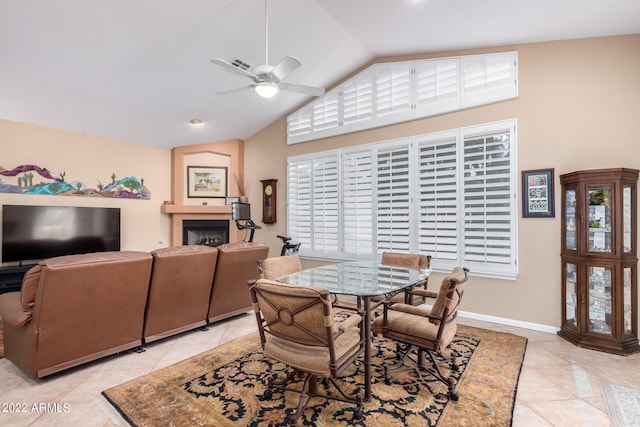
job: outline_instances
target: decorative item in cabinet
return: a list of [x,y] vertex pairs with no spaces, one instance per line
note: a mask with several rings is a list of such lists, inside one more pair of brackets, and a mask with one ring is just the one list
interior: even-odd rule
[[636,239],[637,211],[636,206],[638,170],[622,168],[579,171],[561,175],[562,199],[561,228],[562,290],[562,324],[558,335],[581,347],[624,355],[640,351],[637,328],[637,264]]

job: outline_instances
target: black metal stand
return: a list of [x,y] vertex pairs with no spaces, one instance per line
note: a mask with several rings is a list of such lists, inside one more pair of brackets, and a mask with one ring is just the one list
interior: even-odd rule
[[237,228],[240,230],[250,230],[250,235],[248,240],[247,241],[246,235],[247,231],[245,231],[245,237],[244,241],[251,242],[253,242],[254,234],[255,230],[257,229],[261,229],[262,227],[257,225],[251,220],[246,220],[243,225],[240,220],[235,220]]
[[276,236],[281,239],[283,242],[283,244],[281,252],[281,256],[284,256],[286,254],[293,254],[298,252],[301,244],[299,243],[291,243],[291,237],[279,235]]

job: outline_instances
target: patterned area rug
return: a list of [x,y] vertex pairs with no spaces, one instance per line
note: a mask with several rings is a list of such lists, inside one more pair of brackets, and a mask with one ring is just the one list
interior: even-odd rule
[[640,401],[640,389],[603,380],[601,380],[600,385],[602,393],[608,412],[612,427],[640,426],[640,407],[638,404]]
[[[283,394],[275,392],[269,401],[262,396],[268,379],[272,374],[283,375],[287,367],[263,357],[257,333],[239,339],[184,361],[104,391],[103,395],[132,426],[282,426],[287,414],[295,409],[299,395],[289,392]],[[316,426],[446,426],[481,425],[510,426],[518,380],[526,346],[526,338],[461,325],[452,346],[463,356],[457,359],[461,369],[457,373],[459,402],[448,401],[446,387],[432,378],[423,377],[419,382],[412,370],[394,375],[392,384],[386,386],[381,368],[373,372],[372,402],[365,402],[363,420],[353,421],[352,405],[316,398],[300,419],[297,425]],[[395,359],[395,343],[379,337],[374,340],[374,366],[379,367]],[[343,378],[348,393],[363,382],[362,363],[358,360]]]

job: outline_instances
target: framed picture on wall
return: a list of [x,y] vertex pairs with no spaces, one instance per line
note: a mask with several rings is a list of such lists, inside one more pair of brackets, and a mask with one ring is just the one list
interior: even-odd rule
[[187,166],[187,198],[225,198],[227,195],[227,189],[228,171],[227,167],[193,166]]
[[522,197],[523,201],[522,212],[522,216],[526,218],[545,217],[555,217],[554,202],[554,169],[540,169],[532,170],[522,171]]

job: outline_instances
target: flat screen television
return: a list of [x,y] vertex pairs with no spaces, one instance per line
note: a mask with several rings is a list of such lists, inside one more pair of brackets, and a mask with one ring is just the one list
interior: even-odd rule
[[120,208],[53,206],[2,205],[2,262],[13,262],[38,261],[56,256],[120,250]]
[[238,203],[234,202],[232,205],[232,220],[250,220],[251,218],[250,207],[250,203]]

